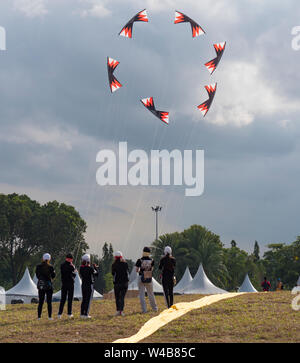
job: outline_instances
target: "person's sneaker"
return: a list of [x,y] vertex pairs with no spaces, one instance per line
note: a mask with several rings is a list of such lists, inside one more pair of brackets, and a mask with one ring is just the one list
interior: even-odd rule
[[116,311],[115,316],[119,316],[120,315],[120,311]]
[[41,319],[39,316],[37,320],[40,321]]
[[121,310],[120,315],[124,317],[125,315],[126,314],[122,311]]
[[81,320],[82,319],[86,319],[86,315],[80,315]]
[[62,315],[58,315],[57,318],[60,319],[62,318]]
[[68,318],[71,319],[73,318],[73,314],[71,314],[69,315],[68,313]]
[[88,316],[87,314],[86,319],[91,319],[92,318],[89,314]]
[[52,321],[54,319],[52,317],[48,317],[48,320]]

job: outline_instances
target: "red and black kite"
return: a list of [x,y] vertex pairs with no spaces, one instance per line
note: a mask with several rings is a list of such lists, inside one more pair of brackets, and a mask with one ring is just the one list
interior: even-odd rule
[[224,52],[226,46],[226,42],[221,42],[223,43],[217,43],[213,45],[215,49],[217,55],[218,56],[205,64],[206,67],[210,73],[211,74],[214,72],[221,59]]
[[119,34],[120,35],[128,38],[132,38],[132,33],[133,23],[139,21],[148,22],[148,19],[146,9],[144,9],[138,13],[131,19],[130,19],[122,29]]
[[145,107],[150,111],[157,117],[162,121],[167,124],[169,124],[169,112],[160,111],[156,110],[154,104],[153,97],[149,97],[149,98],[142,99],[140,100]]
[[175,19],[174,24],[189,22],[191,26],[192,32],[192,36],[195,37],[199,36],[200,35],[205,34],[205,32],[199,24],[198,24],[193,20],[181,12],[175,11]]
[[209,110],[213,101],[216,91],[217,87],[217,83],[216,83],[214,84],[213,84],[205,86],[206,89],[209,97],[208,100],[207,100],[198,106],[197,107],[201,112],[203,116],[205,116]]
[[118,61],[113,59],[109,57],[107,57],[107,64],[108,74],[109,84],[111,92],[115,92],[118,89],[122,87],[122,84],[117,80],[113,74],[115,70],[119,63]]

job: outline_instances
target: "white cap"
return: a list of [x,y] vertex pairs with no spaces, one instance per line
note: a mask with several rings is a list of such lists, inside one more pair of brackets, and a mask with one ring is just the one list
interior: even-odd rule
[[114,257],[122,257],[123,255],[121,251],[117,251],[114,253]]
[[82,256],[82,261],[86,261],[89,262],[90,260],[90,255],[88,254],[86,254]]
[[45,253],[43,256],[43,261],[47,261],[45,260],[50,261],[51,259],[51,255],[49,253]]
[[164,254],[167,255],[167,254],[171,255],[172,254],[172,250],[171,247],[167,246],[166,246],[164,250]]

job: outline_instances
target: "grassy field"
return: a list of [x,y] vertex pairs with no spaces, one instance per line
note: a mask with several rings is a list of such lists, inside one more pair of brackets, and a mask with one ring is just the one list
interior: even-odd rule
[[[285,291],[270,293],[248,294],[220,302],[198,310],[193,311],[163,327],[142,342],[255,342],[300,342],[300,311],[294,311],[291,307],[292,296],[290,292]],[[65,314],[61,320],[57,320],[58,303],[53,304],[54,321],[48,321],[45,305],[42,320],[37,320],[36,305],[8,305],[6,311],[0,311],[0,342],[111,342],[120,338],[128,337],[136,333],[145,322],[158,314],[151,312],[144,314],[140,314],[140,307],[138,298],[131,298],[126,300],[126,317],[114,317],[115,307],[113,300],[93,301],[91,309],[92,320],[83,320],[79,319],[80,302],[74,302],[74,319],[68,320]],[[174,302],[192,301],[202,297],[198,295],[176,296]],[[160,311],[165,309],[163,296],[158,296],[157,300]]]

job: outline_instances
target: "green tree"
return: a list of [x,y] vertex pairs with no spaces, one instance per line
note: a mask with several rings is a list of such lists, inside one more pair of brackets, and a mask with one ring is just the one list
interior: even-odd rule
[[113,248],[111,242],[109,245],[106,241],[102,249],[102,256],[101,263],[103,271],[104,276],[105,275],[110,272],[111,272],[111,268],[114,258],[113,254],[114,254]]
[[232,248],[237,247],[237,242],[236,244],[235,240],[232,240],[231,242],[231,246]]
[[180,279],[185,270],[186,266],[189,266],[192,274],[196,273],[201,262],[209,278],[215,283],[222,287],[226,286],[227,276],[227,271],[223,259],[223,246],[218,235],[214,234],[203,226],[193,225],[181,233],[174,233],[165,235],[160,237],[159,240],[153,243],[155,260],[157,260],[161,257],[164,247],[169,244],[173,250],[173,254],[177,261],[176,265],[177,265],[178,280]]
[[39,241],[45,251],[50,253],[53,257],[53,263],[59,264],[63,261],[67,253],[72,253],[74,256],[74,264],[80,263],[80,259],[84,252],[89,248],[85,241],[84,234],[86,231],[86,224],[74,207],[61,203],[61,204],[56,201],[52,201],[42,206],[40,214],[38,227],[39,231]]
[[254,250],[253,254],[254,256],[254,260],[255,262],[259,261],[260,257],[260,249],[257,241],[256,240],[254,246]]
[[202,226],[197,225],[193,225],[182,233],[183,237],[180,250],[178,248],[178,255],[184,257],[186,262],[191,261],[185,265],[189,265],[191,271],[194,275],[201,262],[207,275],[211,280],[214,283],[221,287],[225,287],[228,273],[223,260],[223,245],[220,240],[220,237]]
[[41,251],[42,244],[38,237],[36,226],[38,222],[37,217],[41,208],[39,204],[25,195],[12,194],[8,195],[0,194],[0,245],[1,259],[3,263],[3,267],[9,270],[10,280],[14,286],[22,275],[26,265],[33,255]]
[[277,287],[276,286],[277,279],[280,277],[286,289],[287,288],[290,289],[294,287],[297,281],[299,275],[300,267],[300,236],[298,236],[296,241],[289,245],[281,243],[273,244],[268,245],[269,251],[265,251],[264,257],[263,264],[265,268],[267,277],[271,282],[273,288]]
[[101,259],[97,258],[97,263],[99,267],[98,270],[99,274],[98,277],[95,282],[95,289],[102,294],[106,292],[106,283],[105,276],[109,274],[110,274],[112,278],[111,269],[111,268],[114,258],[113,256],[114,252],[113,247],[111,243],[109,244],[105,242],[102,248],[102,255]]
[[228,273],[228,279],[226,285],[226,289],[230,291],[236,291],[243,281],[247,273],[249,274],[249,277],[251,277],[253,268],[251,265],[251,259],[249,255],[244,251],[237,247],[232,245],[232,247],[224,250],[224,262],[226,266]]
[[104,292],[106,293],[112,290],[113,288],[113,277],[111,273],[107,273],[106,275],[105,273],[104,279],[105,283],[105,287]]

